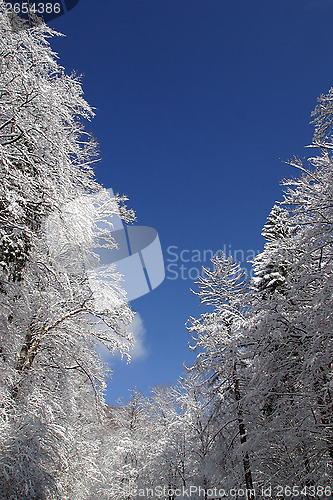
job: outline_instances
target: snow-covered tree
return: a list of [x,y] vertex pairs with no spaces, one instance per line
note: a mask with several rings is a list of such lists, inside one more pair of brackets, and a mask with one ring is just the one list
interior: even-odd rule
[[20,272],[32,245],[31,238],[40,228],[45,216],[82,192],[97,189],[90,164],[94,160],[95,144],[83,130],[80,119],[84,118],[89,120],[93,115],[91,108],[82,97],[81,86],[78,77],[66,75],[63,68],[59,65],[46,40],[55,33],[46,27],[26,29],[16,33],[12,30],[5,6],[5,2],[1,2],[0,41],[0,138],[1,190],[0,220],[1,224],[1,259],[3,270],[14,279],[20,278]]
[[[244,396],[244,385],[243,374],[245,365],[244,356],[246,352],[243,333],[245,314],[248,306],[247,301],[247,283],[245,274],[238,263],[233,262],[232,257],[228,258],[222,253],[211,258],[213,270],[203,268],[203,276],[199,276],[198,287],[200,292],[195,292],[199,297],[202,304],[213,309],[212,312],[203,313],[199,319],[191,318],[188,329],[195,340],[195,344],[193,348],[199,350],[196,361],[196,367],[205,372],[210,381],[212,389],[216,394],[225,410],[225,423],[229,422],[235,431],[235,436],[239,435],[241,454],[240,462],[243,466],[244,481],[247,491],[247,498],[253,498],[253,482],[247,441],[246,418],[242,401]],[[239,476],[240,485],[242,483],[241,475]]]
[[219,394],[211,390],[211,385],[206,381],[206,376],[192,368],[184,378],[180,378],[178,399],[183,417],[183,425],[186,437],[187,473],[188,477],[186,485],[192,484],[204,489],[206,493],[212,488],[223,488],[227,491],[229,484],[229,477],[232,473],[233,466],[228,447],[233,436],[233,429],[232,422],[226,422],[224,408]]
[[253,284],[254,291],[251,301],[251,317],[248,326],[253,342],[253,395],[258,410],[255,419],[258,425],[254,435],[258,473],[263,483],[283,484],[298,483],[302,485],[329,484],[329,477],[332,472],[333,448],[332,364],[333,356],[332,329],[332,272],[333,174],[331,130],[332,116],[332,91],[326,96],[322,96],[314,114],[316,127],[312,147],[320,147],[319,156],[310,158],[307,167],[298,159],[289,162],[300,171],[300,176],[283,182],[286,188],[284,198],[278,210],[274,207],[263,233],[267,240],[264,251],[255,260],[254,266],[256,274]]
[[95,500],[108,499],[123,500],[135,498],[138,487],[142,483],[144,476],[143,470],[151,464],[149,449],[153,441],[145,410],[146,399],[138,390],[132,389],[130,400],[126,402],[120,401],[118,406],[108,405],[106,409],[106,417],[103,421],[102,433],[99,427],[100,436],[98,438],[102,444],[98,453],[98,460],[103,479],[100,484],[96,483],[88,499]]
[[0,497],[10,499],[86,499],[96,481],[102,481],[100,468],[96,459],[102,442],[96,439],[96,430],[104,408],[105,368],[96,353],[96,342],[102,342],[112,351],[127,353],[132,340],[125,327],[131,322],[132,313],[124,298],[119,277],[111,269],[102,275],[98,271],[94,249],[101,244],[113,247],[112,239],[105,224],[114,214],[128,220],[134,215],[126,209],[121,198],[112,199],[94,179],[92,165],[96,160],[94,143],[83,129],[82,120],[93,117],[92,110],[83,98],[80,80],[74,75],[67,75],[51,50],[48,41],[55,33],[44,25],[13,31],[4,2],[0,1],[0,332],[0,359],[1,369],[0,392]]
[[275,203],[273,207],[262,232],[262,236],[267,240],[265,247],[270,250],[262,253],[255,257],[254,263],[255,278],[253,281],[258,290],[265,290],[266,295],[273,291],[278,287],[281,291],[285,282],[286,276],[291,265],[290,260],[291,257],[286,244],[280,244],[291,240],[294,233],[289,217],[288,211]]

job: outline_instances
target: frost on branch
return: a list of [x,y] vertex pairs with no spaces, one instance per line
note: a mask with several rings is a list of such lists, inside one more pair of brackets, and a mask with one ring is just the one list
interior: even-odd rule
[[[96,160],[96,145],[83,128],[81,119],[91,119],[94,113],[83,98],[80,79],[74,75],[68,76],[58,62],[47,41],[56,34],[46,26],[37,26],[13,32],[4,3],[0,3],[0,323],[0,438],[0,497],[14,500],[87,498],[95,482],[104,481],[96,456],[102,445],[99,435],[104,417],[104,401],[105,379],[108,369],[96,353],[96,342],[103,342],[111,351],[118,350],[126,356],[133,339],[127,329],[133,315],[122,291],[120,277],[110,271],[108,276],[99,276],[96,267],[89,267],[97,258],[94,252],[95,238],[110,247],[114,244],[109,229],[98,224],[113,213],[128,221],[134,215],[124,207],[122,198],[106,199],[105,192],[94,179],[92,165]],[[87,202],[94,194],[96,203]]]

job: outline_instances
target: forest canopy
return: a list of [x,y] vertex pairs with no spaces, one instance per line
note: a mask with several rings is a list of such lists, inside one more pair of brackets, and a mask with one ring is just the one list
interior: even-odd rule
[[[109,231],[100,225],[114,215],[129,223],[135,215],[125,207],[126,197],[111,197],[95,178],[93,166],[98,159],[96,143],[82,125],[93,118],[93,110],[84,98],[80,78],[66,73],[49,46],[49,39],[58,34],[43,24],[15,30],[4,2],[0,2],[0,441],[0,498],[11,500],[127,500],[145,496],[173,499],[179,496],[213,498],[332,498],[333,434],[332,364],[333,264],[332,226],[333,222],[333,89],[320,97],[312,117],[314,128],[312,155],[306,162],[294,157],[295,177],[283,180],[284,197],[273,205],[262,232],[266,242],[263,251],[253,258],[253,278],[249,278],[236,260],[219,251],[203,269],[194,292],[205,310],[199,317],[190,317],[187,326],[196,360],[175,386],[156,386],[148,396],[134,389],[130,400],[115,407],[106,405],[104,397],[108,368],[98,354],[98,345],[129,358],[134,339],[129,327],[134,316],[121,285],[121,277],[111,272],[103,277],[86,264],[97,258],[94,252],[97,240],[112,249],[115,244]],[[194,253],[185,256],[192,260],[198,256]]]

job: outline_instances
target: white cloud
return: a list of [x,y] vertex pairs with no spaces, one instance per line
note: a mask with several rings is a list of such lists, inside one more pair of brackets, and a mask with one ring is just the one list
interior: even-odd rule
[[146,332],[142,319],[139,313],[136,313],[133,321],[131,325],[130,329],[135,339],[135,343],[133,348],[130,352],[131,358],[133,360],[142,359],[146,357],[148,353],[145,345],[144,344],[145,340]]
[[[146,331],[144,326],[143,321],[139,313],[135,313],[134,319],[129,328],[129,331],[133,334],[135,341],[133,348],[129,352],[132,361],[144,359],[148,353],[147,349],[145,345],[145,341]],[[114,361],[118,360],[121,357],[117,354],[111,354],[109,350],[101,343],[96,344],[96,351],[102,358],[106,363],[110,364]]]

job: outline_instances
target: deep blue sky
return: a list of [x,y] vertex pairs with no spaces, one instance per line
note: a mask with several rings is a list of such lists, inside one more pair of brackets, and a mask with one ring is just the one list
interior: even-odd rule
[[[333,84],[333,47],[332,38],[333,0],[110,0],[81,0],[73,10],[49,24],[67,37],[51,41],[67,71],[74,69],[83,76],[83,87],[87,101],[96,108],[96,117],[89,127],[100,143],[102,161],[96,169],[98,181],[130,197],[129,205],[136,211],[138,224],[154,227],[158,231],[166,260],[170,257],[168,247],[175,246],[180,250],[215,250],[231,245],[233,249],[262,250],[261,229],[275,200],[281,199],[280,179],[295,173],[281,161],[296,155],[307,156],[304,146],[310,142],[313,130],[309,124],[311,112],[320,93],[326,93]],[[128,366],[115,362],[113,380],[107,391],[107,401],[112,402],[120,396],[127,396],[129,388],[135,385],[144,390],[156,383],[174,382],[181,373],[183,361],[192,359],[187,346],[189,339],[184,323],[190,315],[199,315],[198,299],[189,292],[194,283],[189,279],[170,280],[171,275],[167,270],[167,278],[159,288],[132,303],[133,309],[139,312],[146,331],[144,342],[147,355]],[[200,263],[184,263],[186,278],[190,267],[200,268]]]

